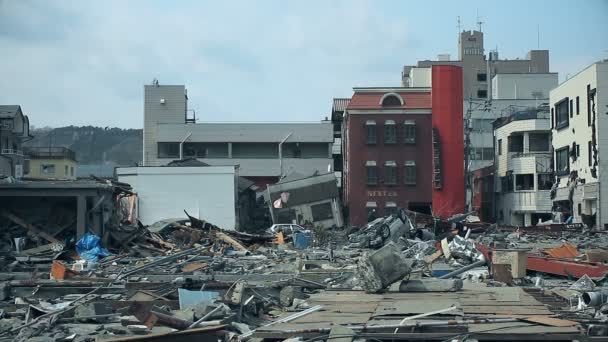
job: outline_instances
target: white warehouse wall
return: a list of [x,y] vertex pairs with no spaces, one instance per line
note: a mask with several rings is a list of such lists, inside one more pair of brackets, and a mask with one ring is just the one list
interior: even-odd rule
[[210,166],[206,167],[145,167],[117,168],[118,181],[130,184],[138,195],[138,217],[143,224],[149,225],[162,219],[185,217],[184,209],[191,215],[199,218],[225,229],[234,230],[236,221],[235,207],[236,197],[235,169],[231,166]]

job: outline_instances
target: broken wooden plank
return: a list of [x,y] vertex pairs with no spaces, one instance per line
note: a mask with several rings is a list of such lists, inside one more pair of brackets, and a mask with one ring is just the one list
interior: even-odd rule
[[215,232],[216,237],[225,242],[231,245],[235,250],[242,251],[248,251],[248,249],[241,244],[241,243],[229,236],[223,233],[218,231],[219,232]]
[[39,236],[52,243],[64,245],[62,242],[55,238],[51,235],[37,228],[31,224],[25,221],[19,217],[5,210],[3,210],[1,214],[13,222],[21,226],[31,232]]

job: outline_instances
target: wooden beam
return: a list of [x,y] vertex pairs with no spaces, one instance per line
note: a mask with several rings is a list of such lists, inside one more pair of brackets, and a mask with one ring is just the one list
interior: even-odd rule
[[39,236],[52,243],[64,245],[63,243],[55,238],[51,235],[39,229],[15,215],[3,209],[2,215],[10,220],[31,232]]

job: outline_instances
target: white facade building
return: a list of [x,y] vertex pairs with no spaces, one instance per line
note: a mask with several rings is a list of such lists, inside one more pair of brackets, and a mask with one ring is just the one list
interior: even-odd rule
[[497,218],[498,223],[517,226],[528,226],[537,224],[539,220],[544,221],[551,219],[551,208],[550,191],[553,181],[551,158],[551,146],[549,113],[534,110],[518,112],[497,122],[494,134],[496,150],[496,168],[495,179]]
[[555,196],[553,200],[555,214],[565,220],[571,215],[574,223],[582,222],[604,229],[608,229],[608,60],[593,64],[561,84],[550,93],[554,157],[557,180]]
[[235,168],[231,166],[208,166],[204,167],[139,167],[117,168],[116,172],[119,181],[130,184],[138,195],[137,212],[138,219],[145,224],[151,224],[162,219],[175,218],[185,218],[184,209],[191,215],[202,219],[224,229],[234,230],[237,224],[236,219],[236,187]]

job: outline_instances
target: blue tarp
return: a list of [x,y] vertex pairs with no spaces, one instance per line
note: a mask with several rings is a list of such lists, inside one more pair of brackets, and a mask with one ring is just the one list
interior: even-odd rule
[[97,262],[101,258],[112,255],[109,251],[101,246],[101,238],[93,234],[87,233],[76,243],[76,250],[82,259],[93,262]]

